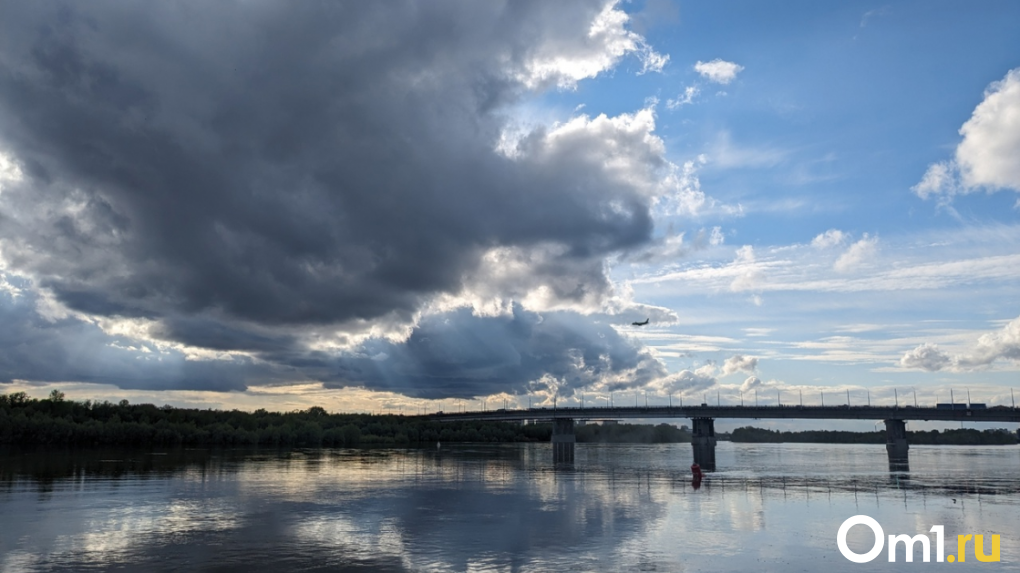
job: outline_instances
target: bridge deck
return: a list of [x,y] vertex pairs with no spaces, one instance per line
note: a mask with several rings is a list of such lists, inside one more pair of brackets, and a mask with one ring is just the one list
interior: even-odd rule
[[794,405],[770,406],[718,406],[702,405],[696,406],[606,407],[570,408],[538,408],[461,412],[440,412],[429,415],[431,419],[446,421],[488,420],[493,421],[551,420],[559,418],[569,418],[577,420],[612,420],[642,418],[647,419],[670,418],[707,418],[720,419],[735,418],[758,419],[851,419],[884,420],[888,419],[938,421],[1003,422],[1020,422],[1020,409],[1001,406],[977,409],[941,409],[933,407],[895,406],[798,406]]

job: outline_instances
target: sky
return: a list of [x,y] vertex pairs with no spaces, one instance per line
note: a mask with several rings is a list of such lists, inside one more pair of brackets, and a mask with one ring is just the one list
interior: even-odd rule
[[692,401],[826,404],[967,401],[1011,405],[1020,374],[1020,4],[1012,2],[617,2],[351,2],[3,3],[0,21],[0,391],[151,403],[201,407],[287,410],[319,405],[333,411],[414,412],[515,405]]

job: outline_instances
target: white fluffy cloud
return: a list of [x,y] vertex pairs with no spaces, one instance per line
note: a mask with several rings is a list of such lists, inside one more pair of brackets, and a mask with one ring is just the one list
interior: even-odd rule
[[700,92],[700,88],[697,86],[689,86],[684,89],[682,94],[677,96],[677,98],[667,100],[667,109],[674,110],[688,104],[692,104],[694,99]]
[[726,360],[723,366],[722,371],[723,376],[735,373],[741,371],[751,373],[756,369],[758,361],[757,357],[747,357],[740,355],[735,355]]
[[957,148],[956,157],[960,170],[963,184],[968,187],[986,186],[992,188],[1010,188],[1020,192],[1020,68],[1009,71],[1004,79],[991,85],[985,94],[985,99],[978,105],[970,119],[961,127],[960,132],[964,139]]
[[714,375],[716,367],[712,364],[707,364],[698,368],[693,371],[686,369],[678,373],[667,376],[659,381],[662,390],[670,394],[678,393],[682,394],[703,390],[715,385],[716,379]]
[[847,235],[838,229],[830,229],[825,232],[817,236],[812,240],[811,244],[813,247],[821,249],[828,248],[843,244],[847,240]]
[[999,331],[983,335],[978,339],[977,344],[969,354],[952,355],[940,349],[934,344],[925,343],[906,353],[900,360],[899,365],[905,368],[916,368],[928,371],[938,371],[942,370],[965,371],[974,370],[989,366],[994,362],[1001,359],[1020,361],[1020,316],[1010,322]]
[[956,194],[959,188],[955,163],[950,161],[944,161],[930,165],[919,183],[912,187],[913,192],[923,199],[928,199],[934,197],[946,198]]
[[725,237],[722,232],[721,227],[717,226],[712,228],[711,233],[709,239],[709,244],[713,246],[722,245],[725,241]]
[[849,249],[838,258],[834,264],[834,269],[838,272],[848,272],[857,268],[863,264],[869,259],[873,258],[877,250],[878,241],[877,237],[870,237],[866,232],[861,239],[849,247]]
[[899,362],[900,366],[905,368],[920,369],[928,371],[938,371],[951,365],[953,361],[950,355],[940,349],[934,344],[924,343],[903,355]]
[[729,84],[744,67],[732,62],[725,61],[718,58],[708,62],[698,61],[693,68],[703,77],[713,82],[721,84]]
[[740,392],[743,393],[758,387],[763,383],[758,377],[754,376],[750,376],[743,382],[740,388]]
[[537,168],[555,169],[564,163],[578,162],[607,170],[606,175],[615,182],[624,184],[648,196],[653,196],[660,192],[659,169],[665,170],[670,164],[664,159],[665,145],[655,133],[655,117],[653,108],[646,108],[635,113],[609,117],[603,114],[593,118],[583,114],[548,130],[539,128],[518,143],[517,157],[525,159]]
[[648,45],[642,43],[639,52],[639,56],[642,62],[642,69],[637,73],[640,75],[649,72],[661,72],[670,59],[670,55],[657,53]]
[[[668,61],[670,56],[655,52],[645,41],[641,35],[626,28],[630,18],[624,11],[617,8],[618,1],[610,0],[591,23],[586,34],[578,34],[565,41],[563,36],[539,44],[539,49],[518,76],[519,81],[532,88],[553,84],[561,88],[572,89],[580,80],[596,77],[599,73],[611,69],[627,54],[636,54],[642,62],[642,69],[637,73],[656,72],[661,71]],[[550,3],[548,11],[556,11],[555,5]]]
[[668,173],[661,182],[656,203],[659,210],[667,215],[697,215],[707,202],[707,198],[701,187],[700,180],[697,175],[698,169],[708,161],[704,155],[699,155],[696,159],[687,161],[681,166],[670,163],[668,169]]
[[921,181],[911,189],[920,197],[926,199],[934,197],[945,203],[955,195],[969,193],[982,189],[990,191],[1008,189],[1020,192],[1020,107],[1020,68],[1009,71],[1003,79],[990,85],[984,95],[984,99],[975,109],[971,117],[960,129],[963,139],[957,147],[954,160],[935,163],[929,166]]
[[980,337],[974,352],[967,356],[961,357],[959,361],[962,368],[972,368],[984,366],[1000,359],[1006,359],[1020,361],[1020,316],[1010,322],[1000,331],[986,334]]
[[761,267],[757,262],[753,246],[749,245],[744,245],[736,251],[736,257],[732,264],[733,268],[738,270],[737,275],[730,284],[730,289],[736,292],[754,290],[759,289],[763,276]]

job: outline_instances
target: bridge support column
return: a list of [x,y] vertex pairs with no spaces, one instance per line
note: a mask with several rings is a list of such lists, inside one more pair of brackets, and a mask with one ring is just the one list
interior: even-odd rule
[[887,445],[887,450],[891,467],[894,462],[901,463],[905,463],[908,458],[908,446],[905,421],[901,419],[888,419],[884,421],[886,427]]
[[573,418],[554,418],[553,423],[552,442],[554,463],[573,463],[575,455],[575,447],[576,439],[574,429],[575,424]]
[[715,452],[716,440],[714,429],[714,419],[710,418],[693,418],[692,443],[694,458],[694,462],[698,464],[704,471],[714,471],[716,464]]

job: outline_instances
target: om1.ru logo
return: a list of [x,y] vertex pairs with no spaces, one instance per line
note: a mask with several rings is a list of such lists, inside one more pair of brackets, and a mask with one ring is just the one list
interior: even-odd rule
[[[844,557],[855,563],[866,563],[872,561],[881,553],[885,543],[884,531],[876,520],[866,515],[856,515],[844,521],[837,532],[837,546]],[[944,525],[934,525],[929,531],[936,534],[936,562],[965,562],[967,544],[973,540],[974,555],[979,562],[1000,562],[1000,535],[992,535],[992,547],[990,555],[984,554],[984,542],[983,535],[957,535],[957,555],[950,555],[944,559]],[[914,543],[921,543],[923,562],[930,562],[930,538],[923,533],[911,537],[903,533],[902,535],[888,535],[888,562],[896,562],[896,545],[902,542],[905,552],[905,562],[913,562]],[[865,525],[873,530],[875,537],[875,542],[871,550],[866,553],[860,554],[853,551],[847,545],[847,534],[854,525]]]

